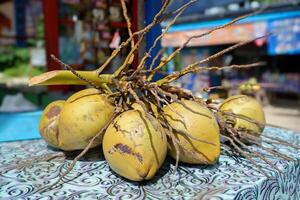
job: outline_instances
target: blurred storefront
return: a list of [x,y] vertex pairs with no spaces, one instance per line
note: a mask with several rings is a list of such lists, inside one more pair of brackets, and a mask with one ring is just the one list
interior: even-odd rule
[[[205,57],[230,46],[230,45],[268,35],[245,46],[228,53],[206,65],[223,66],[234,64],[245,64],[260,61],[265,61],[266,65],[261,67],[245,70],[230,70],[222,72],[204,72],[197,75],[192,75],[178,81],[178,83],[196,92],[201,92],[202,86],[216,86],[223,85],[225,88],[238,89],[240,84],[246,82],[251,78],[260,82],[260,86],[269,94],[281,93],[299,98],[300,90],[300,77],[299,68],[296,64],[300,62],[300,13],[298,4],[283,3],[283,1],[273,2],[273,4],[268,4],[268,8],[260,14],[249,17],[233,25],[220,30],[216,31],[209,35],[199,38],[192,39],[184,50],[184,55],[179,59],[181,63],[175,62],[171,63],[165,70],[170,73],[188,65],[195,61]],[[252,10],[264,5],[256,1],[220,1],[218,2],[211,2],[211,7],[205,7],[199,1],[198,10],[202,7],[202,12],[195,13],[193,10],[188,10],[177,24],[172,27],[162,41],[162,46],[167,49],[167,53],[172,53],[174,49],[181,46],[188,38],[195,35],[199,35],[215,27],[220,26],[228,22],[235,17],[251,12]],[[217,14],[213,14],[212,10],[218,10]]]
[[[103,63],[113,50],[119,46],[120,42],[128,37],[127,25],[123,16],[121,5],[119,0],[42,0],[6,0],[0,2],[0,85],[1,89],[0,96],[0,105],[5,95],[9,94],[13,95],[21,92],[27,100],[37,105],[46,105],[55,98],[60,97],[53,97],[53,92],[50,96],[48,91],[57,91],[58,96],[73,90],[79,89],[81,87],[56,86],[27,88],[27,82],[30,77],[51,70],[63,69],[64,68],[50,58],[51,53],[77,70],[93,70]],[[130,0],[125,2],[132,24],[132,30],[136,31],[140,22],[137,20],[144,21],[143,11],[138,8],[145,4],[135,0]],[[111,72],[121,64],[130,49],[124,48],[107,69]]]

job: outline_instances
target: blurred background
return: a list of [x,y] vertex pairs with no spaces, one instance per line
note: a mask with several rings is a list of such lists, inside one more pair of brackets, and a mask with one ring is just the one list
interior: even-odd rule
[[[294,0],[199,0],[186,10],[154,49],[151,57],[147,62],[149,66],[156,54],[162,52],[162,58],[172,53],[175,49],[183,44],[188,37],[200,34],[228,22],[232,19],[263,7],[268,7],[261,13],[247,18],[231,26],[199,39],[193,39],[174,60],[164,67],[157,78],[181,69],[196,61],[207,57],[234,44],[258,37],[273,33],[267,37],[255,41],[213,60],[206,66],[227,66],[233,64],[245,64],[261,61],[266,62],[264,66],[243,70],[227,70],[220,72],[205,72],[187,76],[178,80],[174,84],[184,87],[193,91],[196,95],[211,99],[225,98],[234,94],[246,94],[251,95],[257,99],[264,105],[268,123],[300,131],[300,1]],[[37,125],[42,109],[53,100],[66,98],[73,92],[85,88],[80,86],[27,87],[29,77],[51,70],[63,69],[51,59],[49,55],[53,54],[77,70],[94,70],[105,61],[113,50],[128,36],[126,23],[123,17],[120,0],[0,0],[0,140],[6,140],[38,137]],[[127,0],[127,7],[132,23],[132,29],[135,31],[150,23],[162,4],[162,0]],[[170,17],[154,28],[148,33],[144,42],[138,52],[132,67],[136,67],[141,56],[151,47],[155,39],[167,25]],[[106,72],[112,72],[121,64],[130,49],[125,47],[108,68]],[[184,0],[173,0],[167,11],[173,11],[188,1]],[[212,90],[208,93],[203,91],[205,87],[222,86]]]

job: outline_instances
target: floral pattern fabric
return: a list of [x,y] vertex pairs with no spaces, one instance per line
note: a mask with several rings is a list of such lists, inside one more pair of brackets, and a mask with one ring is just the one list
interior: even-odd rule
[[[44,161],[32,163],[26,161],[29,157],[41,155],[57,151],[47,146],[43,140],[30,140],[5,143],[0,143],[0,199],[96,199],[133,199],[137,200],[144,199],[203,199],[224,200],[230,199],[241,200],[264,199],[300,199],[300,151],[283,145],[271,146],[275,150],[286,154],[298,160],[289,162],[276,158],[269,157],[267,158],[279,168],[282,172],[277,172],[269,166],[265,164],[260,159],[254,160],[273,175],[268,178],[262,174],[248,161],[240,157],[233,156],[229,156],[228,150],[224,147],[218,163],[213,166],[195,165],[180,164],[176,172],[174,172],[174,160],[167,158],[164,164],[157,174],[152,180],[143,182],[134,182],[124,179],[113,172],[109,167],[101,153],[101,148],[94,149],[87,154],[64,179],[64,183],[57,185],[50,190],[40,193],[40,189],[48,186],[54,183],[58,178],[60,173],[66,170],[68,166],[64,163],[62,159],[54,159],[50,161]],[[267,127],[264,134],[280,138],[300,146],[300,134],[289,130]],[[17,161],[25,165],[17,169],[8,167]],[[75,155],[67,155],[68,164]]]

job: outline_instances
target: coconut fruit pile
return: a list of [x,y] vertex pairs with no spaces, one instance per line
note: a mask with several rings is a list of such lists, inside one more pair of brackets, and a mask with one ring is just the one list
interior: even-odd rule
[[[160,53],[154,57],[150,67],[145,64],[156,44],[165,34],[181,13],[195,1],[190,1],[172,13],[165,13],[169,0],[164,1],[161,9],[154,18],[153,22],[136,32],[131,32],[131,24],[127,14],[125,2],[122,0],[123,14],[128,26],[129,38],[121,43],[119,47],[113,51],[110,57],[96,71],[76,71],[52,55],[53,59],[67,69],[48,72],[32,78],[29,82],[29,86],[42,85],[61,85],[65,84],[78,85],[87,85],[91,88],[77,92],[65,100],[54,101],[45,108],[40,123],[40,132],[45,141],[51,146],[66,151],[82,150],[80,154],[75,158],[66,171],[61,174],[57,184],[72,169],[77,161],[91,148],[95,148],[103,152],[105,158],[111,169],[121,176],[134,181],[149,180],[156,174],[168,155],[175,159],[177,168],[179,162],[183,163],[212,165],[218,162],[221,145],[225,145],[254,164],[260,172],[266,174],[252,158],[256,156],[276,169],[276,167],[258,152],[254,152],[249,146],[254,145],[263,149],[272,156],[288,160],[295,160],[279,152],[261,146],[261,138],[270,143],[279,143],[299,148],[277,138],[273,138],[262,135],[265,124],[265,117],[261,105],[254,99],[248,96],[240,95],[229,97],[220,105],[211,100],[194,96],[190,91],[172,84],[176,80],[187,74],[211,70],[236,69],[254,67],[263,63],[255,63],[240,65],[203,67],[201,65],[238,47],[254,41],[256,39],[236,44],[204,59],[191,64],[178,71],[168,75],[158,81],[153,81],[153,76],[176,56],[193,39],[202,37],[236,22],[248,16],[239,17],[224,25],[211,30],[206,33],[188,38],[184,44],[167,57],[160,58]],[[162,33],[155,41],[153,46],[144,55],[140,60],[136,69],[132,70],[132,64],[141,43],[144,39],[146,33],[154,26],[167,17],[173,16]],[[131,48],[123,64],[112,74],[104,74],[103,71],[120,52],[122,48],[130,46]],[[212,88],[202,88],[207,92]]]
[[[168,154],[176,160],[184,163],[213,165],[217,162],[220,155],[220,136],[231,137],[221,129],[246,130],[255,137],[259,137],[264,128],[256,124],[243,119],[226,115],[227,112],[245,116],[260,122],[261,124],[265,123],[264,113],[259,103],[251,97],[243,95],[232,96],[224,101],[219,107],[217,113],[204,102],[182,98],[177,101],[158,106],[151,102],[138,102],[126,103],[126,109],[121,107],[116,111],[118,107],[109,96],[94,88],[90,88],[78,92],[69,97],[66,101],[59,100],[51,103],[44,110],[40,123],[40,131],[41,135],[48,145],[65,151],[82,150],[87,147],[102,150],[107,161],[112,170],[123,177],[136,181],[149,180],[156,174]],[[120,97],[116,98],[120,101]]]

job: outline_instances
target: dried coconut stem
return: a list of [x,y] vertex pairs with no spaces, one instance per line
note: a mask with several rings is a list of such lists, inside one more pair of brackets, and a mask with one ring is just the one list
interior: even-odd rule
[[52,160],[56,158],[65,158],[65,154],[61,152],[57,153],[49,153],[37,156],[33,156],[28,159],[24,160],[20,160],[16,161],[12,164],[8,164],[0,167],[2,168],[2,169],[7,171],[15,169],[20,169],[28,167],[34,164],[34,163],[48,161]]
[[269,178],[271,177],[264,171],[260,165],[256,164],[253,159],[252,160],[251,154],[244,152],[234,141],[231,137],[226,136],[223,134],[221,134],[221,138],[222,137],[229,141],[230,143],[234,148],[239,153],[243,156],[250,162],[258,169],[258,172],[262,173],[264,175]]
[[204,93],[205,92],[210,92],[212,90],[219,89],[223,89],[226,87],[222,86],[211,86],[213,87],[209,87],[203,88]]
[[[141,71],[139,70],[142,70],[145,63],[148,57],[149,58],[150,56],[152,51],[159,41],[167,32],[170,27],[174,24],[177,19],[186,9],[186,8],[197,0],[191,0],[191,1],[185,4],[175,11],[175,13],[177,13],[173,20],[169,23],[164,32],[156,38],[153,44],[150,48],[148,52],[146,52],[137,68],[133,73],[131,76],[132,77],[133,77]],[[145,32],[141,34],[139,41],[137,43],[131,50],[122,66],[114,73],[117,77],[124,69],[128,68],[127,67],[130,63],[128,57],[134,55],[134,53],[139,46],[143,38],[148,31],[145,31]],[[153,22],[157,20],[155,15]]]
[[204,59],[191,64],[186,67],[180,71],[170,75],[156,82],[159,86],[160,85],[166,84],[172,81],[176,80],[182,76],[188,73],[192,73],[196,68],[198,66],[202,64],[212,60],[216,58],[225,54],[226,53],[245,45],[250,43],[254,41],[268,36],[269,35],[263,35],[265,36],[258,37],[254,39],[253,39],[238,43],[227,48]]
[[[131,28],[131,24],[130,20],[128,16],[127,7],[125,1],[126,0],[121,0],[121,4],[123,12],[123,15],[127,24],[128,33],[130,37],[133,37],[132,34],[133,36]],[[134,46],[134,39],[132,39],[131,42],[131,48],[135,47]]]
[[[163,53],[163,49],[160,49],[159,51],[154,58],[153,58],[151,63],[149,67],[149,71],[152,72],[153,68],[155,63],[158,59]],[[149,77],[151,75],[150,73]],[[148,80],[149,81],[152,79]]]
[[[272,163],[267,159],[258,153],[254,151],[251,150],[247,145],[242,142],[233,134],[231,134],[231,136],[235,142],[236,142],[248,151],[249,151],[250,154],[252,154],[257,157],[264,161],[265,163],[272,167],[280,173],[281,171],[277,166]],[[232,129],[234,128],[228,128],[227,130],[231,132],[231,133],[236,130]]]
[[98,86],[88,79],[87,79],[82,76],[77,72],[70,66],[66,64],[52,54],[49,56],[56,62],[63,67],[69,70],[77,77],[81,80],[87,83],[89,83],[87,84],[97,89],[100,89],[100,87]]
[[193,98],[193,99],[195,98],[192,93],[192,92],[186,89],[180,87],[167,85],[163,85],[159,87],[163,89],[165,89],[163,90],[170,92],[168,93],[173,93],[177,95],[179,98],[188,99]]
[[128,69],[128,66],[131,65],[132,62],[134,58],[134,54],[135,52],[138,48],[144,37],[147,32],[146,32],[142,34],[137,42],[134,46],[130,51],[126,57],[124,62],[113,74],[114,77],[118,77],[124,70]]
[[265,135],[262,135],[263,137],[268,139],[272,141],[272,143],[277,144],[286,145],[295,149],[300,150],[300,146],[287,142],[281,139]]
[[261,129],[263,129],[263,128],[265,125],[265,123],[262,123],[258,121],[248,117],[240,114],[236,114],[232,112],[228,111],[222,111],[216,108],[212,108],[210,109],[215,109],[216,111],[221,113],[225,115],[231,116],[237,118],[242,119],[248,122],[255,124]]
[[168,135],[171,139],[172,143],[174,146],[176,153],[176,158],[175,162],[174,173],[176,172],[178,167],[180,155],[179,143],[178,139],[175,138],[175,136],[172,131],[172,127],[169,125],[167,125],[168,128],[167,129]]
[[267,152],[273,156],[275,156],[279,158],[281,158],[288,161],[295,161],[294,159],[286,155],[281,153],[265,147],[261,144],[254,140],[250,140],[251,143],[256,145],[257,147],[262,149],[263,150]]
[[175,132],[182,135],[186,136],[191,139],[202,143],[208,144],[213,146],[217,146],[216,145],[215,143],[206,141],[195,137],[186,131],[184,130],[175,128],[170,125],[174,131]]
[[145,113],[146,115],[148,112],[148,110],[144,102],[140,100],[139,96],[137,95],[135,91],[131,88],[128,88],[128,92],[132,95],[136,102],[137,103],[141,106]]
[[192,4],[198,0],[190,0],[190,1],[182,6],[178,9],[177,8],[178,12],[175,16],[168,24],[164,30],[154,41],[151,47],[149,48],[148,52],[146,52],[141,61],[136,70],[133,74],[133,76],[140,71],[143,67],[147,59],[148,58],[149,58],[151,54],[153,49],[155,48],[157,44],[163,36],[167,33],[169,29],[176,21],[179,16]]
[[165,91],[159,87],[158,86],[154,86],[154,88],[160,95],[168,97],[172,100],[170,101],[177,102],[178,100],[178,96],[175,94],[170,93],[166,91]]
[[[107,67],[112,60],[116,57],[123,47],[127,46],[134,38],[136,36],[138,36],[146,33],[154,26],[158,23],[158,21],[159,17],[163,14],[169,4],[170,0],[165,0],[160,10],[154,17],[152,22],[144,28],[141,30],[133,33],[132,36],[128,38],[125,42],[122,42],[120,46],[112,52],[111,56],[99,67],[96,71],[97,74],[101,74],[103,70]],[[120,71],[122,71],[121,69]]]
[[164,60],[156,67],[155,68],[152,76],[162,67],[171,61],[181,50],[187,46],[192,39],[200,38],[210,34],[218,30],[223,29],[231,25],[248,17],[259,14],[260,13],[265,9],[265,7],[255,12],[238,17],[223,25],[219,26],[216,27],[206,32],[199,35],[192,36],[188,38],[182,46],[177,49],[170,55]]
[[265,62],[257,62],[255,63],[247,64],[237,65],[237,64],[226,66],[220,67],[216,66],[204,67],[197,67],[191,68],[191,69],[186,71],[185,73],[196,73],[202,71],[220,71],[232,69],[242,69],[251,68],[259,66],[262,66],[266,64]]
[[[124,0],[121,0],[122,9],[123,11],[123,15],[125,19],[127,24],[127,28],[128,30],[129,36],[133,38],[131,41],[131,49],[134,49],[135,47],[134,40],[131,28],[131,23],[128,16],[127,11],[127,9],[126,4]],[[131,54],[129,58],[125,67],[122,68],[127,68],[127,66],[131,65],[134,59],[134,54]],[[122,70],[119,70],[119,72],[113,74],[116,76],[118,76],[121,71],[122,73]],[[126,59],[127,61],[127,58]]]

